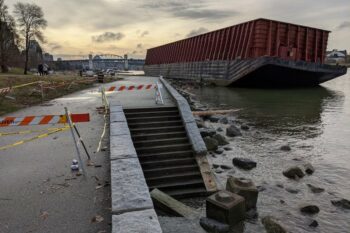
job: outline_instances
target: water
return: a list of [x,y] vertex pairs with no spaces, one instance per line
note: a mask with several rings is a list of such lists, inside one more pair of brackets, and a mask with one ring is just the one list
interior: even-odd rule
[[[244,232],[264,232],[260,217],[271,215],[279,218],[286,228],[291,232],[350,232],[350,211],[333,206],[331,200],[342,198],[350,199],[350,74],[324,84],[318,88],[296,89],[246,89],[238,88],[206,87],[193,91],[201,102],[213,107],[237,108],[242,110],[235,114],[238,122],[246,123],[251,126],[250,130],[243,133],[243,137],[231,139],[230,143],[234,150],[226,152],[224,156],[211,157],[210,162],[218,164],[232,164],[232,157],[245,157],[250,158],[258,162],[257,168],[250,171],[243,171],[236,168],[226,172],[216,175],[220,187],[224,187],[228,175],[241,176],[251,178],[257,185],[262,186],[266,189],[259,194],[258,207],[259,219],[247,221],[244,226]],[[283,170],[294,165],[302,165],[310,162],[316,169],[314,174],[303,178],[299,181],[289,180],[282,175]],[[300,206],[305,203],[314,204],[320,207],[320,212],[313,216],[301,214],[299,210]],[[307,186],[308,184],[324,188],[325,192],[317,194],[311,192]],[[287,144],[293,149],[289,152],[280,151],[280,146]],[[316,229],[308,226],[313,218],[320,224]],[[297,194],[293,194],[287,191],[286,188],[299,190]],[[214,127],[223,126],[213,123]]]

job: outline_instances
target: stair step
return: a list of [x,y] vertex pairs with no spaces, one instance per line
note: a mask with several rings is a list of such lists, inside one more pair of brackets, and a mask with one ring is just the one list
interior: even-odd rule
[[144,134],[147,133],[161,133],[174,132],[183,131],[185,130],[183,126],[183,125],[179,126],[175,126],[163,127],[145,128],[140,128],[134,129],[130,128],[130,131],[132,135]]
[[[205,188],[204,186],[202,187],[187,188],[172,190],[164,190],[164,192],[176,199],[193,197],[206,196],[208,195],[208,193]],[[163,191],[162,188],[161,190]]]
[[166,145],[160,146],[151,146],[135,148],[137,152],[138,153],[142,154],[143,153],[158,153],[172,151],[177,151],[190,150],[192,149],[192,145],[188,143],[183,143],[185,144]]
[[165,175],[169,175],[180,174],[186,172],[190,172],[194,170],[199,170],[198,166],[196,165],[187,165],[183,166],[176,166],[159,168],[151,169],[144,169],[144,174],[146,179]]
[[196,161],[195,158],[191,157],[189,158],[176,158],[165,160],[154,160],[146,162],[142,162],[141,164],[143,169],[147,169],[160,168],[170,166],[189,165],[196,165]]
[[157,188],[163,191],[168,191],[181,188],[192,187],[190,188],[197,187],[203,187],[203,182],[202,178],[193,179],[185,179],[187,180],[180,179],[176,181],[172,182],[166,181],[162,184],[154,185],[148,185],[149,189],[152,189]]
[[130,129],[134,129],[143,128],[143,129],[150,128],[160,127],[177,126],[182,126],[183,124],[181,120],[177,120],[179,121],[168,121],[148,122],[136,123],[132,123],[128,124],[128,125]]
[[178,110],[174,111],[166,111],[156,112],[152,111],[146,112],[139,112],[125,113],[125,114],[128,120],[128,118],[147,117],[164,116],[174,115],[178,115],[179,114]]
[[141,133],[137,135],[131,135],[134,142],[134,143],[145,140],[149,140],[164,139],[178,138],[182,137],[186,137],[187,135],[185,131],[176,131],[174,132],[159,133],[155,133],[141,134]]
[[137,117],[131,117],[127,119],[127,121],[129,124],[134,123],[151,122],[169,121],[174,121],[181,120],[181,119],[180,115],[166,115],[168,116],[163,116],[145,117],[141,117],[143,116]]
[[157,160],[164,160],[176,158],[189,158],[187,157],[193,158],[193,152],[190,150],[187,150],[183,151],[169,151],[161,153],[152,153],[144,154],[138,153],[138,157],[142,164],[142,162]]
[[147,183],[149,186],[158,185],[169,182],[175,182],[179,180],[187,179],[191,179],[202,178],[201,173],[198,171],[191,171],[193,172],[188,172],[179,174],[167,175],[156,177],[149,178],[147,179]]
[[176,111],[179,109],[176,107],[160,107],[158,108],[140,108],[128,109],[124,109],[124,112],[127,113],[131,113],[138,112],[136,113],[143,112],[148,112],[152,111],[156,112],[169,111]]
[[134,145],[136,148],[140,147],[144,147],[150,145],[155,145],[159,146],[164,145],[168,145],[181,144],[188,143],[188,141],[187,137],[180,137],[180,138],[162,139],[150,140],[134,141]]

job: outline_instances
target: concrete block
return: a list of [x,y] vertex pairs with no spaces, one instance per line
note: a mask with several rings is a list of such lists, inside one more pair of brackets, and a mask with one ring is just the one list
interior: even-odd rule
[[190,123],[186,123],[185,126],[186,131],[192,145],[194,152],[199,155],[204,155],[207,153],[207,149],[202,137],[199,131],[197,124],[194,122]]
[[127,122],[112,122],[114,123],[110,123],[110,136],[129,135],[130,135],[130,131]]
[[150,210],[135,211],[118,215],[112,215],[112,233],[162,233],[162,230],[158,221],[157,215],[153,209],[148,209]]
[[124,112],[122,111],[120,112],[115,112],[110,114],[110,123],[117,122],[126,122],[126,118]]
[[122,112],[123,110],[123,109],[121,105],[111,105],[110,108],[110,113],[118,112]]
[[137,154],[135,149],[131,138],[130,135],[120,135],[118,136],[110,136],[110,159],[113,160],[118,159],[133,158],[137,158]]
[[152,209],[153,205],[146,182],[144,177],[143,172],[138,159],[136,158],[131,158],[129,159],[123,159],[115,160],[111,161],[111,188],[112,210],[112,214],[119,214],[127,212],[139,210]]
[[178,100],[177,102],[181,117],[184,123],[190,123],[195,122],[195,120],[192,113],[191,109],[187,101],[188,100],[182,99],[184,100]]
[[211,218],[220,222],[228,224],[232,226],[236,224],[245,219],[245,202],[244,198],[236,194],[225,191],[220,191],[207,198],[206,203],[206,213],[208,218]]
[[226,190],[230,192],[235,193],[245,198],[246,209],[248,210],[256,207],[256,205],[258,197],[258,190],[252,181],[252,180],[244,178],[229,177],[230,178],[227,179]]

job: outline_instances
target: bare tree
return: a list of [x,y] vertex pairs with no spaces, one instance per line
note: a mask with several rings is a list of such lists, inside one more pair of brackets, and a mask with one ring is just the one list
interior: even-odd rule
[[20,30],[21,35],[24,37],[25,43],[25,61],[24,74],[27,74],[28,66],[28,62],[30,42],[32,39],[36,39],[44,43],[44,37],[41,30],[45,29],[47,25],[47,21],[44,18],[44,14],[40,6],[35,4],[25,3],[16,3],[14,7],[15,7],[14,13],[17,19],[18,25],[21,29]]
[[14,47],[18,48],[17,47],[18,36],[16,32],[16,27],[14,18],[8,13],[8,7],[5,5],[4,0],[0,0],[0,64],[1,72],[5,73],[8,72],[8,64],[7,64],[10,53],[13,49]]

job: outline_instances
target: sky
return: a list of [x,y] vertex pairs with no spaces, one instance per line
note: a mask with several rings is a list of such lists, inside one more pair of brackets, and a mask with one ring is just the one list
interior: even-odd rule
[[191,36],[258,18],[266,18],[314,27],[332,31],[329,38],[328,49],[346,49],[350,52],[350,0],[344,0],[253,0],[128,0],[5,0],[6,4],[13,10],[13,6],[17,1],[34,3],[42,7],[48,24],[44,32],[47,41],[43,46],[44,50],[52,54],[56,57],[61,57],[68,59],[87,57],[89,53],[98,54],[128,55],[133,58],[145,58],[147,49]]

